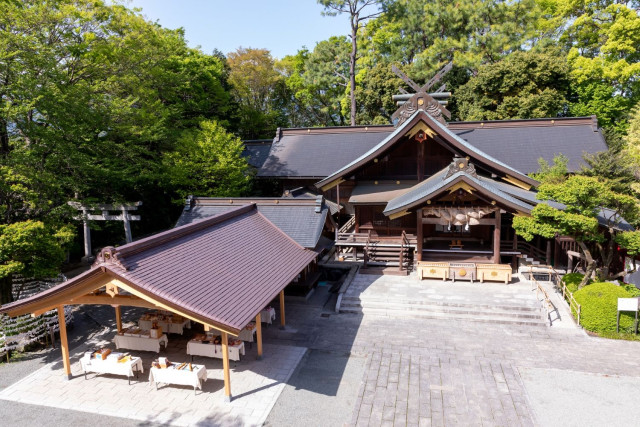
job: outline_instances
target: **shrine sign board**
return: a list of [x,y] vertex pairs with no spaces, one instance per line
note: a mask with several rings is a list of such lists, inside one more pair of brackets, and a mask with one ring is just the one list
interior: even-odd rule
[[631,312],[635,312],[635,331],[637,335],[638,329],[638,311],[640,308],[640,298],[618,298],[617,317],[617,332],[619,332],[619,326],[620,312],[624,311]]

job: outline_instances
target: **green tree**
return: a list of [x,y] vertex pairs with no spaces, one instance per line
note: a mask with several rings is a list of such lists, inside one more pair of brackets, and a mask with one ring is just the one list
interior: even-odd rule
[[625,146],[623,149],[623,155],[630,159],[631,159],[631,165],[637,178],[640,177],[640,104],[637,104],[632,110],[630,114],[628,132],[624,139]]
[[367,20],[377,17],[382,13],[379,9],[380,0],[317,0],[319,4],[324,5],[324,14],[330,16],[335,16],[338,14],[348,14],[350,23],[350,29],[351,51],[349,55],[349,82],[350,116],[350,123],[352,127],[356,125],[357,106],[356,101],[356,64],[358,57],[358,35],[359,31]]
[[244,146],[241,140],[233,135],[226,132],[224,128],[214,121],[204,121],[200,123],[200,129],[187,131],[181,136],[179,149],[166,155],[165,164],[170,171],[170,175],[174,185],[178,187],[181,200],[189,194],[195,194],[212,197],[236,197],[246,195],[250,185],[250,168],[242,153]]
[[42,279],[54,276],[59,272],[59,268],[65,258],[64,246],[73,239],[73,232],[70,227],[66,226],[58,228],[47,226],[43,222],[30,220],[6,225],[0,225],[0,281],[1,287],[0,291],[1,303],[5,303],[11,301],[11,279],[13,275],[18,274],[28,278]]
[[497,62],[480,66],[478,73],[474,76],[454,94],[457,101],[459,114],[462,120],[503,120],[507,119],[553,117],[563,114],[566,110],[569,87],[569,68],[561,53],[557,50],[544,52],[531,51],[527,52],[516,52]]
[[560,184],[564,182],[568,175],[568,166],[569,158],[562,154],[554,156],[551,166],[545,159],[541,158],[538,161],[540,168],[538,172],[532,175],[532,177],[541,183],[546,184]]
[[286,124],[283,119],[281,109],[277,108],[283,95],[282,91],[287,87],[284,78],[276,71],[275,60],[267,49],[244,48],[240,47],[235,52],[229,53],[227,60],[230,68],[229,81],[233,88],[232,92],[239,105],[239,113],[240,117],[239,132],[242,137],[250,139],[269,137],[274,134],[277,126]]
[[[537,198],[542,201],[532,211],[530,216],[515,216],[513,223],[513,227],[518,235],[529,241],[536,235],[549,239],[553,238],[557,235],[565,235],[572,236],[578,244],[587,264],[585,276],[579,287],[583,287],[596,269],[597,262],[592,253],[591,244],[597,248],[602,263],[601,276],[609,278],[609,269],[615,253],[615,243],[620,232],[618,225],[623,218],[633,222],[638,218],[638,207],[636,199],[631,196],[614,192],[605,183],[599,182],[596,178],[574,175],[559,183],[540,184]],[[544,201],[552,200],[566,205],[564,210],[556,209]],[[601,216],[606,224],[599,225],[598,216]]]

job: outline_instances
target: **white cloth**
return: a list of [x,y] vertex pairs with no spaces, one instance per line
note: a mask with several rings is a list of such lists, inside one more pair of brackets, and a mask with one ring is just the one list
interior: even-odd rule
[[252,328],[245,327],[243,330],[241,330],[238,336],[238,339],[244,341],[250,342],[254,342],[254,335],[257,331],[257,327],[254,323]]
[[[222,349],[222,345],[220,345],[209,343],[204,343],[192,340],[187,343],[187,354],[201,356],[223,359]],[[245,355],[245,351],[244,342],[240,342],[239,344],[233,345],[228,345],[229,360],[240,361],[240,355]]]
[[190,328],[191,326],[190,320],[187,319],[181,322],[174,322],[145,320],[141,319],[138,322],[139,329],[148,330],[152,329],[153,323],[155,323],[161,328],[163,332],[170,333],[174,333],[182,335],[184,331],[184,328]]
[[150,384],[155,382],[168,384],[185,385],[202,389],[202,382],[207,381],[207,371],[204,365],[193,365],[193,371],[189,371],[188,367],[182,370],[175,369],[178,365],[173,364],[168,368],[163,369],[159,368],[151,367],[150,371],[149,380]]
[[140,357],[132,357],[129,361],[121,363],[113,360],[105,360],[93,358],[89,359],[83,357],[80,359],[82,368],[84,373],[92,372],[97,373],[102,373],[118,375],[124,375],[130,377],[134,376],[136,372],[144,372],[142,360]]
[[147,336],[127,336],[116,334],[114,338],[114,342],[117,348],[124,348],[132,350],[151,351],[158,353],[160,350],[160,344],[164,343],[165,349],[169,341],[165,333],[159,338],[151,338]]
[[275,309],[271,307],[261,311],[261,321],[264,323],[272,324],[272,321],[276,319]]

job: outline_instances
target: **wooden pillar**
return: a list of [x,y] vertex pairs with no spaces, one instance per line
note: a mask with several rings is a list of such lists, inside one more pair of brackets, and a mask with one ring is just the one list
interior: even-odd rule
[[560,246],[557,239],[554,238],[554,256],[553,254],[554,260],[554,267],[557,269],[560,263],[559,259],[560,253]]
[[422,261],[423,249],[423,230],[424,226],[423,221],[423,210],[419,209],[416,214],[417,216],[417,261]]
[[230,368],[229,364],[228,341],[228,335],[226,332],[222,332],[222,345],[223,367],[224,386],[225,394],[224,402],[231,402],[232,397],[230,385]]
[[[518,237],[516,232],[514,229],[513,237],[512,248],[514,252],[516,252],[518,248]],[[518,259],[515,253],[512,257],[512,262],[514,270],[515,271],[519,270],[518,269]]]
[[62,352],[62,357],[64,372],[64,380],[71,380],[71,374],[69,356],[69,349],[67,335],[65,314],[64,311],[64,306],[60,305],[57,309],[58,313],[59,328],[61,348]]
[[115,313],[117,329],[118,333],[122,332],[122,326],[121,311],[121,307],[119,306],[115,306]]
[[500,237],[501,219],[501,215],[499,207],[495,212],[495,218],[493,250],[494,252],[493,257],[493,261],[496,265],[500,263]]
[[547,240],[546,243],[546,261],[547,265],[551,265],[551,259],[552,253],[551,244],[551,240]]
[[284,329],[285,325],[285,305],[284,292],[284,288],[280,293],[280,315],[281,329]]
[[417,161],[417,178],[419,182],[423,180],[424,179],[425,161],[424,162],[425,155],[425,143],[422,141],[420,141],[418,146]]
[[256,317],[256,328],[257,350],[257,359],[260,360],[262,359],[263,350],[262,347],[262,339],[261,318],[261,313],[257,313],[259,314]]

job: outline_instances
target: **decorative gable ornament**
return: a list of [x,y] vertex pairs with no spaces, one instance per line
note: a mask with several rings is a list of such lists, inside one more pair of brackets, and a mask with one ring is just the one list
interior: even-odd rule
[[442,124],[447,125],[444,115],[447,119],[451,119],[451,113],[427,92],[422,91],[415,94],[400,106],[400,107],[392,116],[392,121],[398,126],[405,122],[409,118],[417,111],[420,110],[424,111]]
[[463,172],[467,174],[477,178],[476,170],[474,165],[466,158],[455,157],[450,165],[448,170],[443,179],[447,179],[453,175],[459,172]]

